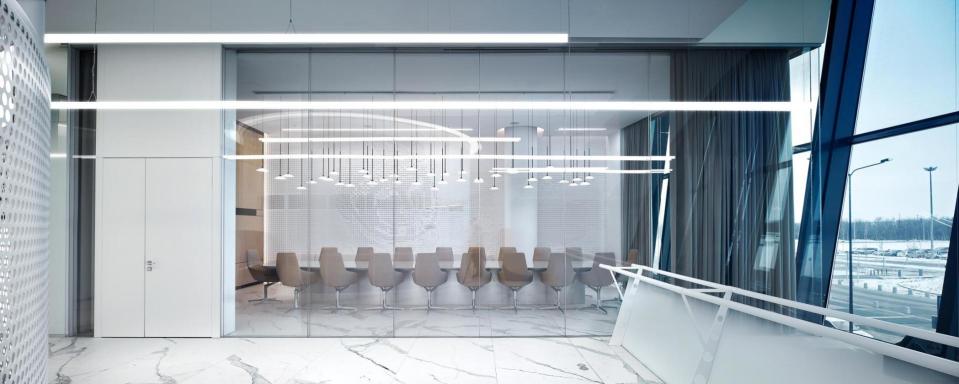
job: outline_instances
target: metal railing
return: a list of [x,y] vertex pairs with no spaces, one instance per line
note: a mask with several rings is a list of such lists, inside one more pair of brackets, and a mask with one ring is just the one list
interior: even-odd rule
[[[733,295],[745,297],[803,311],[831,317],[944,345],[959,348],[959,338],[862,316],[811,305],[690,277],[639,265],[618,267],[607,265],[599,266],[610,271],[614,278],[618,274],[632,278],[639,282],[658,287],[686,297],[693,298],[775,323],[782,324],[806,333],[822,337],[835,339],[890,357],[953,376],[959,376],[959,362],[924,353],[857,334],[818,324],[772,311],[748,305],[732,300]],[[675,285],[642,275],[644,272],[691,283],[708,288],[688,288]],[[621,298],[625,299],[623,291],[617,285]],[[723,293],[722,297],[710,295],[709,293]]]

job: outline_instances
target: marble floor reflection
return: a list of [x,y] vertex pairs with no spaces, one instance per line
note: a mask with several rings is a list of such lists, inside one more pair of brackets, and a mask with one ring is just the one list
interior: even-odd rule
[[[611,335],[618,313],[614,304],[604,313],[594,309],[542,310],[521,309],[517,311],[498,309],[461,310],[445,309],[427,311],[422,309],[392,310],[365,310],[333,312],[325,309],[303,307],[299,309],[292,309],[292,289],[278,285],[269,287],[269,296],[277,300],[261,303],[248,303],[249,299],[262,297],[262,286],[247,287],[236,291],[236,329],[227,336],[276,337],[285,336],[306,337],[487,337],[534,336],[606,336]],[[604,292],[604,298],[616,297],[615,288],[610,288],[609,292]],[[316,306],[324,305],[331,300],[320,300]],[[349,299],[344,299],[344,305],[354,305]],[[367,302],[376,302],[377,298],[365,298]],[[593,297],[587,296],[588,302],[593,302]],[[584,307],[579,305],[572,308]]]
[[605,338],[580,337],[576,338],[259,338],[183,339],[51,338],[47,382],[60,384],[107,383],[247,383],[262,384],[297,383],[523,383],[660,383],[656,376],[618,347],[610,347]]

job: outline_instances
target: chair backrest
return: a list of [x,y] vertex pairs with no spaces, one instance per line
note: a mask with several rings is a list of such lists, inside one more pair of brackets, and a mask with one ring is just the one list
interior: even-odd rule
[[593,267],[598,266],[598,264],[605,264],[615,266],[616,264],[616,258],[614,252],[597,252],[593,260]]
[[345,268],[344,262],[341,254],[337,251],[335,247],[324,247],[321,249],[320,260],[320,271],[321,277],[327,285],[334,286],[342,285],[348,273]]
[[259,266],[263,264],[262,258],[259,257],[259,252],[254,249],[248,249],[245,254],[247,267]]
[[498,260],[503,261],[505,257],[510,257],[508,256],[516,253],[516,248],[514,247],[500,247],[498,255]]
[[420,253],[416,255],[415,265],[412,278],[415,283],[420,286],[430,288],[438,286],[445,281],[446,273],[440,268],[437,255],[430,253]]
[[486,269],[486,261],[485,254],[483,251],[483,247],[470,247],[466,255],[461,260],[461,267],[457,273],[464,284],[469,285],[479,285],[483,283],[484,275],[489,273]]
[[607,270],[600,267],[599,264],[615,265],[615,254],[611,252],[600,252],[595,255],[592,266],[590,270],[582,273],[580,277],[584,284],[595,287],[605,286],[613,284],[613,278],[611,273]]
[[281,252],[277,254],[277,272],[283,285],[291,287],[299,287],[303,285],[302,276],[301,272],[296,254],[291,252]]
[[535,247],[533,255],[533,261],[548,261],[550,257],[551,249],[548,247]]
[[582,249],[579,247],[566,247],[565,251],[568,257],[573,258],[579,260],[581,260],[583,255],[582,253]]
[[514,252],[501,256],[500,260],[501,264],[501,269],[500,278],[510,282],[517,282],[528,281],[532,275],[528,267],[525,254]]
[[373,255],[367,270],[370,283],[375,286],[383,288],[391,288],[396,284],[393,264],[388,253],[378,253]]
[[396,247],[394,250],[394,261],[413,261],[413,251],[411,247]]
[[453,252],[451,247],[437,247],[435,252],[435,256],[438,261],[453,261]]
[[543,282],[552,287],[564,287],[570,284],[575,276],[573,268],[571,264],[570,258],[566,257],[566,254],[561,253],[551,254],[546,270],[543,273]]
[[356,252],[355,259],[356,262],[369,262],[374,253],[373,247],[358,247]]
[[637,264],[638,262],[639,253],[638,249],[629,249],[627,255],[626,262],[625,266],[630,266],[633,264]]

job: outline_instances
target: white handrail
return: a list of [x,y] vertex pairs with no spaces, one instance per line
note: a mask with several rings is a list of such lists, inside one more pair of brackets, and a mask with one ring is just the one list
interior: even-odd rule
[[[950,346],[959,347],[959,338],[846,313],[727,286],[634,264],[630,267],[618,267],[601,264],[600,267],[685,296],[694,298],[717,305],[723,305],[731,309],[773,322],[789,326],[807,333],[836,339],[917,365],[955,376],[959,376],[959,362],[924,353],[867,337],[820,325],[804,320],[707,294],[701,290],[680,287],[641,275],[643,271],[691,282],[724,291],[805,311],[834,317]],[[637,272],[627,270],[636,268]]]

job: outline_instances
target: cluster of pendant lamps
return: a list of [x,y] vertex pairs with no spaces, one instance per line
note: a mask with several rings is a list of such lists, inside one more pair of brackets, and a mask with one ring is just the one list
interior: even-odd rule
[[[312,158],[304,166],[304,160],[300,158],[300,174],[297,190],[305,190],[321,181],[332,183],[337,187],[352,188],[361,183],[371,186],[382,184],[402,184],[401,171],[411,172],[413,177],[412,186],[423,186],[420,176],[420,146],[414,129],[414,136],[409,138],[409,161],[395,159],[387,160],[388,149],[394,157],[401,154],[395,142],[386,141],[377,148],[373,143],[373,132],[390,130],[376,127],[377,120],[364,121],[365,129],[329,128],[333,126],[343,127],[342,121],[332,121],[343,114],[337,114],[320,120],[322,128],[312,129],[290,128],[289,118],[281,120],[281,137],[288,132],[306,132],[309,136],[304,140],[299,140],[300,153],[314,154],[314,145],[311,138],[314,131],[340,135],[344,132],[355,131],[368,131],[370,140],[366,141],[349,138],[349,142],[334,140],[322,143],[319,154],[326,155],[342,155],[345,145],[349,153],[357,143],[361,146],[362,156],[355,160],[362,161],[360,169],[350,172],[354,158],[323,158],[316,167]],[[534,173],[534,160],[526,159],[526,168],[516,168],[517,159],[505,160],[493,160],[489,171],[492,182],[488,190],[495,191],[501,189],[497,182],[506,174],[512,175],[526,173],[524,189],[533,190],[536,182],[553,180],[555,175],[559,177],[558,183],[572,187],[589,186],[594,177],[590,169],[590,160],[563,160],[563,167],[555,168],[552,160],[546,160],[545,174],[538,179]],[[429,141],[428,148],[426,175],[431,190],[435,191],[452,180],[446,156],[457,149],[461,156],[467,153],[466,142],[468,138],[455,141]],[[504,146],[509,145],[508,154],[515,155],[517,143],[528,144],[529,154],[533,156],[536,152],[535,137],[545,132],[547,136],[545,152],[547,156],[553,155],[554,146],[552,132],[531,124],[521,125],[513,119],[509,125],[500,129],[500,134],[520,138],[502,142]],[[561,128],[565,131],[578,130],[585,133],[580,135],[570,134],[561,138],[563,155],[590,156],[591,150],[585,129]],[[273,179],[280,181],[297,179],[290,169],[290,162],[296,159],[279,159],[278,174]],[[468,182],[469,171],[465,160],[460,156],[455,182],[462,183]],[[280,154],[291,153],[291,140],[282,140],[275,143]],[[487,181],[480,174],[480,160],[476,158],[474,184],[483,184]],[[501,154],[500,141],[493,141],[493,153]],[[263,173],[271,173],[264,163],[256,171]],[[509,161],[509,167],[498,166],[501,161]],[[460,113],[460,126],[463,127],[463,113]],[[312,126],[312,114],[309,119],[308,126]],[[315,175],[314,168],[318,168],[319,177]],[[527,120],[532,122],[532,110]],[[444,127],[446,118],[444,113],[442,117]],[[549,114],[547,114],[547,128],[549,125]],[[459,128],[463,132],[469,129]]]

